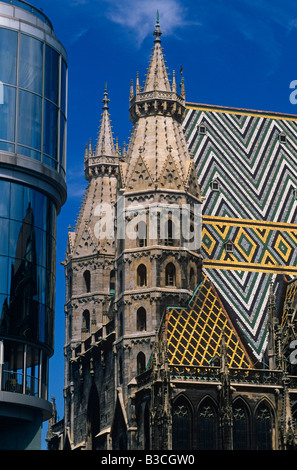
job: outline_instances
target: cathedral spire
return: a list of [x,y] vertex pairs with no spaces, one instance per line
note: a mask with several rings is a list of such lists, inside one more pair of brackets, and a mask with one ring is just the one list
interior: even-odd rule
[[110,101],[108,97],[107,88],[107,84],[105,84],[104,96],[102,100],[103,106],[102,108],[103,110],[100,127],[99,130],[97,143],[95,157],[103,156],[116,156],[113,137],[111,124],[109,111],[109,107],[108,105]]
[[84,166],[86,179],[89,180],[91,176],[97,176],[104,169],[102,168],[114,167],[118,165],[118,159],[119,155],[118,148],[115,148],[109,111],[109,101],[107,90],[107,84],[105,84],[104,95],[102,101],[103,104],[102,109],[101,120],[98,133],[96,148],[94,150],[89,144],[89,152],[85,151]]
[[155,37],[153,51],[150,61],[144,89],[139,86],[139,77],[137,73],[135,95],[133,89],[130,89],[130,119],[134,125],[133,139],[128,149],[126,161],[123,169],[126,191],[135,191],[141,189],[157,188],[161,190],[168,189],[188,192],[195,196],[200,202],[201,194],[197,179],[197,175],[181,127],[185,112],[185,97],[183,80],[180,96],[177,92],[175,72],[173,72],[172,88],[170,85],[161,46],[161,33],[158,14],[154,32]]
[[145,92],[156,90],[161,91],[171,91],[170,85],[168,77],[162,49],[161,44],[161,38],[162,32],[160,29],[159,17],[159,13],[157,11],[157,20],[155,28],[153,35],[155,36],[153,52],[152,54],[144,89]]

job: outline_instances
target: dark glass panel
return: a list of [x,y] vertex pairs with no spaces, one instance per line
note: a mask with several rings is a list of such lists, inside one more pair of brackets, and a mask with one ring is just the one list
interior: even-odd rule
[[[0,84],[0,139],[9,141],[14,142],[15,138],[15,113],[16,93],[15,88],[8,86],[4,86]],[[0,70],[1,72],[1,65]]]
[[42,304],[40,304],[39,307],[39,340],[40,342],[44,342],[46,341],[46,337],[45,332],[46,331],[45,316],[46,306]]
[[43,44],[38,40],[29,36],[21,34],[20,61],[20,71],[19,86],[35,92],[41,94],[42,92],[42,79],[43,57]]
[[236,406],[233,411],[233,446],[234,450],[249,450],[249,434],[248,417],[245,409],[240,406]]
[[40,304],[45,304],[46,300],[46,285],[45,287],[46,281],[46,269],[41,266],[37,266],[36,270],[37,276],[38,297]]
[[42,106],[42,101],[40,97],[29,92],[21,90],[19,92],[19,101],[18,124],[18,143],[39,150],[41,149],[41,128]]
[[30,224],[35,225],[34,216],[35,196],[35,192],[32,188],[25,186],[24,185],[23,204],[23,218],[27,217],[26,218],[25,222]]
[[257,450],[272,450],[272,422],[271,415],[270,411],[268,407],[263,405],[258,409],[256,418],[257,434]]
[[61,108],[64,114],[66,114],[66,98],[67,88],[66,90],[67,84],[67,67],[63,59],[62,60],[61,80]]
[[[8,252],[9,229],[9,219],[1,218],[0,219],[0,235],[1,233],[0,240],[0,255],[4,255],[7,256]],[[2,271],[2,266],[0,269],[0,277],[3,277],[4,275]]]
[[199,450],[216,450],[216,437],[217,421],[217,417],[214,409],[211,404],[206,404],[200,408],[199,413],[199,422],[198,420],[199,428]]
[[48,155],[57,160],[58,154],[57,156],[58,142],[58,108],[47,100],[45,100],[44,105],[44,129],[43,127],[44,134],[43,149],[44,153]]
[[0,217],[9,217],[10,211],[10,206],[7,202],[10,200],[10,183],[6,181],[2,180],[0,180],[0,192],[1,196],[0,205]]
[[57,52],[46,44],[45,53],[45,90],[44,88],[45,97],[54,102],[58,105],[59,91],[59,56]]
[[35,192],[34,211],[34,222],[35,226],[40,228],[44,230],[46,230],[46,226],[47,206],[47,200],[46,196],[41,193],[37,191]]
[[24,216],[23,204],[24,198],[24,188],[22,185],[16,184],[12,184],[11,187],[10,209],[10,218],[15,220],[22,221]]
[[16,84],[16,75],[17,53],[17,32],[2,28],[0,28],[0,81],[4,83],[8,83],[14,85]]
[[9,249],[8,253],[10,257],[15,258],[24,258],[25,251],[25,247],[23,245],[23,238],[20,238],[20,234],[22,226],[22,222],[14,220],[10,220],[9,225]]
[[46,232],[38,228],[35,228],[34,231],[35,231],[36,249],[36,256],[37,264],[46,267],[46,253],[48,246],[47,248],[46,241]]
[[0,256],[0,293],[3,294],[7,295],[8,293],[8,268],[9,258],[6,256]]
[[[9,319],[8,315],[9,307],[8,305],[9,301],[8,296],[5,294],[0,294],[0,334],[4,334],[8,332],[9,323]],[[0,259],[1,261],[1,256]]]
[[64,170],[66,167],[66,121],[64,116],[61,112],[60,115],[60,164]]
[[173,447],[174,450],[187,450],[191,448],[191,414],[187,404],[180,401],[178,404],[174,405],[173,412]]

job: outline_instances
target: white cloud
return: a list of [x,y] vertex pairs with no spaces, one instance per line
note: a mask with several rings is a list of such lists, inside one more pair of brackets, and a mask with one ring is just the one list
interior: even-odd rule
[[187,9],[183,6],[181,1],[175,0],[127,0],[123,2],[122,0],[104,0],[108,5],[106,15],[109,20],[124,27],[134,33],[138,46],[147,36],[152,34],[152,29],[156,20],[157,11],[159,11],[161,29],[166,30],[166,35],[174,34],[178,28],[194,24],[187,19]]

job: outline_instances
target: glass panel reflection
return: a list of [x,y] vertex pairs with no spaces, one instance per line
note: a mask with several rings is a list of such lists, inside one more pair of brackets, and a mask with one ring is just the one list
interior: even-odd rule
[[1,266],[0,285],[0,293],[3,294],[7,295],[8,293],[8,266],[9,258],[6,256],[1,256]]
[[[10,210],[6,215],[10,215],[10,218],[0,217],[0,230],[2,235],[0,239],[0,333],[29,338],[38,341],[53,341],[52,333],[45,330],[53,327],[55,292],[55,250],[56,210],[54,206],[46,196],[30,188],[0,180],[0,193],[5,192]],[[53,343],[49,342],[49,346],[53,347]]]
[[60,115],[60,164],[64,170],[66,167],[66,120],[63,114],[61,112]]
[[0,28],[0,82],[16,85],[16,75],[17,53],[17,32],[2,28]]
[[[1,232],[0,241],[0,255],[4,255],[7,256],[8,252],[9,229],[9,219],[0,218],[0,234]],[[1,271],[0,276],[1,278],[5,274]]]
[[63,59],[62,58],[61,75],[61,108],[64,114],[66,115],[66,98],[67,89],[66,91],[67,77],[67,67]]
[[42,106],[42,101],[40,97],[29,92],[21,90],[19,92],[19,107],[18,118],[19,122],[18,131],[18,141],[19,143],[29,147],[40,150],[41,148],[41,128]]
[[10,200],[10,190],[11,186],[9,182],[8,181],[0,180],[1,195],[0,202],[0,217],[9,217],[10,211],[10,205],[6,202]]
[[[21,185],[16,184],[12,184],[11,187],[10,210],[10,217],[15,220],[22,221],[22,220],[24,216],[23,206],[24,194],[24,187]],[[4,182],[1,182],[1,187],[3,183]]]
[[19,83],[20,87],[33,91],[40,94],[42,93],[42,79],[43,57],[43,44],[38,40],[27,35],[21,34],[20,60]]
[[44,136],[43,150],[45,154],[46,154],[57,160],[57,155],[58,133],[58,108],[47,100],[45,100],[44,105],[44,130],[43,128]]
[[[16,94],[15,89],[9,86],[4,85],[2,94],[1,92],[0,111],[0,139],[11,141],[14,141],[15,137],[15,116]],[[1,71],[1,65],[0,68]]]
[[45,78],[45,97],[57,104],[58,104],[59,90],[59,56],[57,52],[50,47],[46,45],[45,54],[45,71],[46,69]]

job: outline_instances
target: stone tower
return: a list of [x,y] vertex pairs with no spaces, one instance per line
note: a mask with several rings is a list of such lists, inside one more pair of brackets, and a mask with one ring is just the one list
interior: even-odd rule
[[182,77],[180,95],[177,91],[174,71],[170,84],[162,51],[160,25],[157,19],[154,45],[144,89],[140,87],[138,75],[135,90],[132,82],[130,93],[130,118],[134,127],[127,151],[122,154],[114,144],[111,128],[107,92],[104,93],[102,117],[96,149],[88,145],[85,152],[85,174],[88,184],[75,229],[69,231],[65,262],[66,288],[65,401],[63,448],[108,449],[134,449],[138,447],[137,427],[133,399],[136,382],[135,377],[144,372],[152,356],[156,334],[167,307],[173,305],[186,306],[202,276],[201,237],[201,195],[193,159],[187,148],[181,125],[185,111],[185,99],[184,82]]
[[[91,143],[86,146],[84,161],[85,177],[88,183],[76,225],[75,230],[69,229],[65,261],[66,286],[65,323],[65,387],[64,391],[65,401],[65,421],[71,431],[69,437],[70,441],[76,440],[74,420],[79,390],[74,375],[73,363],[77,363],[80,376],[84,365],[82,359],[75,354],[75,347],[80,346],[108,321],[108,315],[111,309],[114,298],[115,288],[115,273],[114,269],[115,249],[115,241],[112,234],[107,234],[100,226],[102,212],[114,207],[117,195],[119,164],[120,154],[114,144],[109,113],[107,89],[105,89],[103,101],[103,111],[96,146],[93,150]],[[107,236],[99,237],[98,233],[104,232]]]
[[[165,312],[166,307],[172,305],[186,305],[200,280],[202,262],[200,253],[201,211],[201,196],[193,160],[187,148],[181,125],[185,110],[185,99],[184,84],[182,79],[180,93],[178,95],[174,71],[171,85],[169,80],[162,51],[160,26],[157,20],[153,50],[144,87],[140,87],[138,74],[135,93],[132,82],[130,93],[130,119],[135,125],[125,161],[120,163],[120,186],[117,207],[117,241],[116,264],[117,285],[115,301],[115,313],[118,325],[115,346],[116,388],[125,407],[129,407],[129,396],[132,391],[134,378],[145,370],[150,359],[157,329]],[[128,415],[128,429],[135,429],[134,417]],[[128,448],[135,448],[132,431],[128,436]]]

